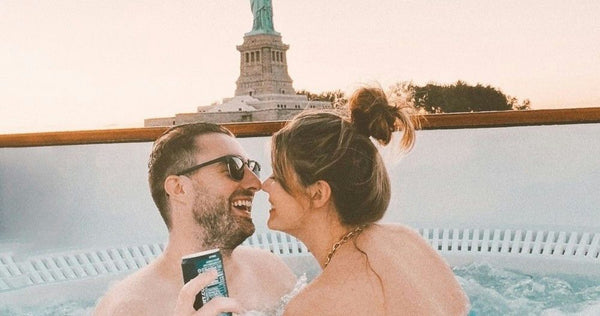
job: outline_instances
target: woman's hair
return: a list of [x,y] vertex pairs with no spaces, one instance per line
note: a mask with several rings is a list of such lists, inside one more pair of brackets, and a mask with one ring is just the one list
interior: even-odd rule
[[320,180],[326,181],[331,188],[333,200],[342,223],[348,225],[361,225],[376,222],[384,215],[390,200],[390,181],[381,157],[370,136],[384,146],[389,144],[394,131],[402,130],[403,134],[400,145],[403,150],[409,150],[414,143],[416,122],[411,115],[411,107],[407,105],[390,105],[385,93],[379,88],[361,88],[352,95],[348,103],[349,110],[343,111],[310,111],[299,114],[282,129],[273,135],[272,148],[273,174],[287,192],[291,194],[302,193],[304,188]]

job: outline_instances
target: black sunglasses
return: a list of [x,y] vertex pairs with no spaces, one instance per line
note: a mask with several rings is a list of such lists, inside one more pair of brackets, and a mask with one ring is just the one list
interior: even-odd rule
[[243,161],[245,160],[241,157],[236,155],[227,155],[193,166],[175,174],[179,176],[190,173],[199,169],[206,166],[221,162],[224,162],[227,166],[229,175],[233,180],[237,181],[241,181],[244,176],[244,165],[247,165],[250,170],[256,175],[259,176],[261,168],[260,164],[256,161],[252,160]]

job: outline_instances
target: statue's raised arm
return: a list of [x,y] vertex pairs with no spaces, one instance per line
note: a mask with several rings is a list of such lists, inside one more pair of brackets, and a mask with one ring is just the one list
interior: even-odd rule
[[274,30],[272,16],[272,7],[271,0],[250,0],[251,5],[251,9],[254,17],[253,21],[253,25],[252,32],[263,33],[274,33]]

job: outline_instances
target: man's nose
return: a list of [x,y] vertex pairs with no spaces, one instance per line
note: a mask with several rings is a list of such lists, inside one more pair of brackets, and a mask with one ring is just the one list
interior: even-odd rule
[[243,185],[245,189],[252,189],[256,191],[260,190],[261,188],[261,182],[257,175],[247,166],[244,166],[246,169],[244,173],[244,178],[242,179]]

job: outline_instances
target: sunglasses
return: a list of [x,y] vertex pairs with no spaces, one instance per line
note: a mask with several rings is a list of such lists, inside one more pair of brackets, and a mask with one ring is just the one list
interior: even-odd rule
[[222,162],[225,163],[228,169],[229,175],[233,180],[237,181],[241,181],[244,176],[244,165],[247,165],[250,170],[256,175],[259,176],[261,168],[260,164],[256,161],[252,160],[243,161],[245,160],[241,157],[236,155],[226,155],[194,166],[186,169],[176,174],[178,176],[190,173],[199,169],[203,167]]

